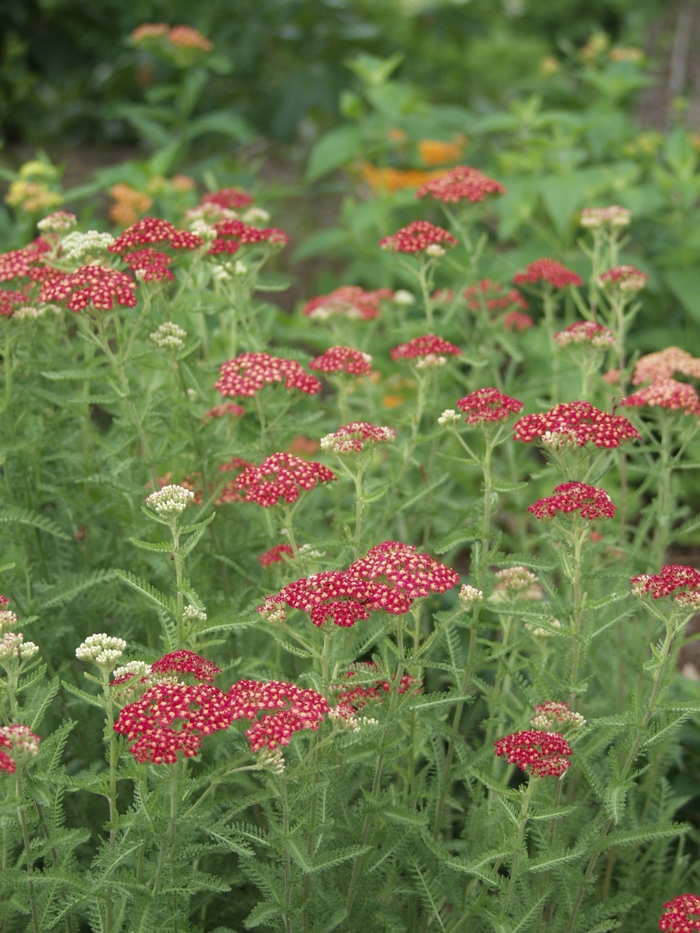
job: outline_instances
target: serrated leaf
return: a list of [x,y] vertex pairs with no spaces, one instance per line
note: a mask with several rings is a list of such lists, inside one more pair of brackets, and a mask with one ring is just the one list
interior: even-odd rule
[[431,550],[436,554],[440,555],[445,553],[454,547],[460,544],[473,542],[480,539],[480,535],[464,530],[457,530],[445,536],[437,541],[433,546]]
[[13,507],[4,511],[0,512],[0,523],[5,524],[22,524],[34,527],[62,540],[71,540],[71,536],[66,533],[55,523],[51,520],[31,510],[20,507]]
[[168,542],[162,542],[156,543],[144,541],[133,537],[128,540],[137,547],[144,550],[161,553],[169,553],[172,549],[172,543]]
[[116,569],[112,572],[131,587],[141,593],[158,606],[171,614],[175,612],[176,607],[173,599],[166,596],[146,581],[127,571]]
[[493,490],[499,493],[507,493],[516,491],[524,488],[529,484],[526,482],[509,482],[497,480],[493,480],[491,484]]
[[62,681],[62,685],[68,692],[92,706],[94,706],[104,711],[104,704],[94,695],[92,695],[69,683]]

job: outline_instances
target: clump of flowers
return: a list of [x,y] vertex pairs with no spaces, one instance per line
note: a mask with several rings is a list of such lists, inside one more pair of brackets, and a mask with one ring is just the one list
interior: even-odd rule
[[654,600],[658,600],[670,595],[679,606],[696,608],[700,603],[700,571],[692,567],[684,565],[664,565],[660,573],[653,575],[640,574],[630,580],[634,595],[640,597],[651,595]]
[[[311,689],[302,689],[290,683],[276,681],[264,682],[241,680],[231,687],[228,696],[232,720],[244,719],[255,720],[254,724],[245,733],[253,752],[259,752],[265,749],[273,751],[280,747],[288,745],[293,734],[304,729],[316,730],[330,709],[329,704],[322,695]],[[258,719],[259,712],[264,714]]]
[[24,636],[22,632],[6,632],[0,640],[0,661],[9,660],[10,658],[22,661],[29,660],[39,652],[39,647],[33,642],[24,640]]
[[586,208],[582,210],[581,217],[581,224],[584,228],[593,229],[604,227],[617,228],[621,228],[629,225],[631,221],[631,211],[623,207],[616,205],[603,208]]
[[116,305],[123,307],[133,307],[137,304],[135,283],[127,274],[99,265],[84,266],[69,274],[51,278],[42,285],[39,296],[41,301],[50,302],[65,303],[69,310],[77,313],[85,310],[91,305],[95,311],[111,311]]
[[[347,705],[356,710],[365,707],[368,701],[383,702],[387,695],[392,689],[392,682],[384,679],[374,679],[368,684],[356,684],[353,679],[360,672],[370,674],[378,670],[377,664],[373,662],[365,662],[355,670],[346,672],[343,683],[331,686],[331,690],[336,691],[339,705]],[[403,674],[398,685],[398,693],[403,695],[409,692],[416,692],[420,691],[422,684],[409,674]]]
[[14,773],[18,763],[22,764],[38,755],[39,751],[40,737],[32,732],[26,725],[14,724],[0,727],[0,770],[9,773]]
[[610,287],[615,288],[622,292],[637,292],[644,288],[649,277],[632,265],[622,265],[609,269],[598,276],[597,281],[598,286],[602,288]]
[[460,589],[459,596],[460,603],[466,608],[469,608],[474,605],[483,601],[484,595],[482,591],[468,584],[463,584]]
[[402,359],[415,360],[416,367],[420,369],[445,365],[448,356],[462,355],[462,350],[444,339],[430,335],[424,335],[412,339],[408,342],[393,348],[390,352],[392,360]]
[[573,753],[572,748],[563,736],[558,733],[538,730],[525,730],[504,737],[495,742],[496,754],[500,757],[505,756],[510,764],[515,764],[525,772],[529,767],[532,775],[540,777],[554,777],[561,778],[571,765],[570,758]]
[[112,670],[121,657],[127,645],[124,639],[102,633],[89,635],[76,649],[75,653],[77,658],[84,661],[91,661],[108,672]]
[[645,406],[660,407],[672,410],[682,410],[686,415],[693,414],[700,417],[700,399],[697,391],[692,385],[679,382],[671,378],[657,378],[650,385],[637,390],[619,402],[621,407],[640,407]]
[[503,319],[502,324],[505,330],[520,332],[534,326],[534,320],[530,315],[517,311],[509,312]]
[[414,221],[394,234],[383,238],[379,241],[379,245],[382,249],[411,254],[424,251],[429,255],[437,257],[443,254],[445,246],[456,246],[458,241],[447,231],[426,221]]
[[170,484],[151,494],[146,498],[146,504],[162,518],[168,521],[172,521],[180,515],[194,497],[193,491],[180,485]]
[[43,233],[65,233],[72,229],[77,223],[77,218],[75,214],[61,210],[52,213],[37,222],[37,228]]
[[350,347],[336,346],[327,350],[321,355],[311,360],[308,368],[325,373],[346,373],[350,375],[361,376],[369,375],[371,371],[371,364],[372,356]]
[[636,362],[632,380],[633,385],[639,385],[645,381],[670,378],[677,373],[700,379],[700,359],[695,358],[688,352],[676,347],[668,347],[663,350],[640,357]]
[[320,442],[321,449],[339,454],[352,453],[360,453],[377,444],[395,441],[396,435],[394,429],[382,426],[375,426],[365,422],[352,422],[341,427],[334,433],[324,436]]
[[499,603],[505,601],[520,600],[537,602],[543,599],[544,593],[536,575],[523,566],[513,566],[497,572],[495,575],[498,582],[488,600]]
[[201,684],[190,686],[182,684],[161,683],[150,686],[139,700],[122,708],[114,727],[115,731],[123,735],[132,743],[129,750],[138,763],[175,764],[180,751],[185,757],[194,757],[201,747],[202,737],[229,727],[233,717],[233,708],[226,693],[209,684]]
[[291,559],[295,559],[295,555],[292,546],[286,543],[282,543],[271,548],[269,550],[258,556],[259,563],[264,567],[272,565],[273,563],[284,562],[284,555]]
[[69,233],[61,242],[61,257],[71,262],[79,261],[86,257],[92,257],[107,250],[114,243],[115,239],[111,234],[91,230],[84,233],[76,232]]
[[19,622],[18,618],[15,612],[6,608],[9,605],[10,601],[7,597],[0,595],[0,633],[13,629]]
[[472,425],[481,425],[489,423],[502,421],[522,411],[523,403],[502,393],[497,389],[488,387],[479,389],[456,402],[457,408],[466,413],[465,423]]
[[687,894],[679,895],[664,904],[664,912],[658,922],[659,930],[663,933],[693,933],[700,930],[700,896],[689,893]]
[[528,511],[539,519],[552,518],[559,512],[566,514],[579,511],[581,517],[591,521],[601,518],[613,518],[616,511],[616,507],[605,490],[579,482],[567,482],[555,487],[553,496],[543,498],[528,507]]
[[132,270],[139,281],[150,282],[173,281],[175,277],[168,267],[172,264],[172,258],[163,252],[150,248],[146,248],[135,252],[125,253],[122,257],[123,262]]
[[226,210],[236,210],[247,207],[253,203],[253,197],[239,188],[229,187],[202,195],[200,200],[200,204],[210,204],[215,205]]
[[513,284],[535,284],[543,282],[559,289],[563,289],[570,285],[583,286],[583,281],[579,275],[566,267],[558,261],[547,258],[542,258],[529,264],[524,271],[513,276]]
[[538,439],[542,440],[547,435],[563,436],[571,445],[582,446],[589,442],[600,448],[615,448],[625,441],[641,439],[638,432],[627,418],[606,413],[583,401],[557,404],[550,412],[527,415],[521,418],[514,424],[514,439],[526,443]]
[[187,336],[187,332],[171,321],[167,321],[160,325],[155,332],[150,333],[150,338],[155,345],[160,348],[176,350],[178,351],[183,349],[185,345],[184,341]]
[[202,239],[191,232],[178,229],[169,221],[152,217],[145,217],[127,228],[108,248],[111,253],[123,253],[141,246],[150,246],[164,243],[176,250],[184,249],[191,250],[197,249],[203,245]]
[[342,316],[352,320],[371,320],[379,317],[379,310],[381,301],[391,299],[394,295],[391,289],[383,289],[367,292],[358,286],[343,286],[328,295],[314,297],[304,306],[303,314],[317,320],[326,320],[335,316]]
[[462,200],[467,200],[472,203],[480,202],[490,195],[506,193],[503,185],[487,176],[477,169],[467,166],[457,166],[438,177],[429,181],[417,190],[416,198],[429,196],[436,200],[446,203],[456,203]]
[[529,308],[529,304],[516,289],[507,289],[501,284],[490,279],[486,278],[480,280],[477,284],[468,286],[464,293],[468,308],[473,311],[480,311],[484,305],[488,311],[506,310],[515,306],[525,311]]
[[285,232],[276,228],[259,228],[253,227],[238,219],[218,221],[214,226],[215,236],[208,251],[209,255],[231,255],[238,252],[241,246],[265,243],[274,247],[284,247],[290,240]]
[[530,722],[536,729],[550,731],[559,726],[577,728],[585,724],[585,720],[582,714],[572,711],[566,702],[549,701],[534,706],[534,715]]
[[181,649],[165,655],[151,665],[151,673],[184,673],[192,675],[196,680],[211,683],[216,675],[221,673],[221,669],[212,662],[189,650]]
[[237,417],[241,417],[245,414],[245,410],[239,405],[235,403],[224,403],[219,405],[214,406],[203,415],[203,420],[210,420],[220,418],[228,415]]
[[561,347],[588,345],[600,350],[615,344],[615,336],[610,329],[595,322],[587,321],[579,321],[567,326],[563,331],[558,332],[553,335],[554,341]]
[[125,227],[135,223],[140,215],[149,210],[153,203],[153,199],[145,193],[137,190],[124,183],[118,183],[111,188],[109,193],[115,203],[110,207],[109,217],[114,223]]
[[316,394],[322,387],[320,381],[306,372],[297,361],[275,357],[263,352],[259,353],[244,352],[234,359],[224,362],[220,368],[220,376],[215,386],[221,395],[232,397],[238,396],[253,397],[266,385],[282,382],[287,390],[296,389],[310,395]]
[[287,503],[294,503],[303,491],[308,491],[318,484],[336,480],[335,474],[327,467],[321,463],[308,461],[288,453],[283,452],[270,455],[258,466],[248,466],[236,479],[236,489],[242,492],[245,501],[254,502],[266,508],[277,505],[280,499]]

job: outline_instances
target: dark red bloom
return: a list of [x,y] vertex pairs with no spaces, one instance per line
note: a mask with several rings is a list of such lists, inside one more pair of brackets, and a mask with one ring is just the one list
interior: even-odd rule
[[408,359],[414,359],[428,356],[461,355],[463,350],[441,338],[430,335],[424,335],[412,339],[408,342],[397,346],[390,351],[391,359],[396,360],[401,358]]
[[562,435],[578,446],[582,446],[589,442],[597,447],[614,448],[627,440],[640,440],[640,436],[629,420],[622,416],[615,416],[599,410],[586,401],[576,401],[569,403],[560,403],[547,413],[527,415],[521,418],[514,424],[514,439],[527,443],[537,439],[542,439],[549,435]]
[[676,601],[683,605],[695,604],[700,598],[700,572],[691,566],[681,565],[665,565],[659,574],[651,575],[637,575],[630,580],[634,592],[639,595],[646,593],[651,594],[655,600],[668,596],[673,596]]
[[534,322],[533,318],[529,315],[518,311],[514,311],[509,313],[503,318],[502,323],[504,329],[510,331],[515,330],[520,332],[533,326]]
[[235,403],[223,403],[223,404],[215,406],[206,412],[203,416],[204,420],[209,420],[222,417],[226,415],[241,417],[245,414],[245,410],[239,405]]
[[283,555],[287,555],[291,559],[295,559],[293,548],[289,544],[283,543],[273,547],[257,557],[259,562],[263,566],[269,566],[274,563],[279,562],[283,562]]
[[583,281],[580,276],[557,261],[546,258],[542,258],[531,263],[526,267],[526,271],[513,276],[513,284],[535,284],[541,281],[548,283],[557,288],[562,289],[569,285],[583,286]]
[[51,245],[45,238],[40,237],[24,247],[0,254],[0,281],[8,281],[18,278],[33,277],[42,264],[44,254],[51,251]]
[[368,375],[371,371],[371,356],[353,348],[341,346],[337,346],[329,349],[319,356],[311,360],[308,368],[327,373],[345,373],[358,376]]
[[133,307],[137,304],[135,282],[126,274],[113,269],[97,265],[87,265],[57,280],[44,282],[40,291],[40,301],[65,303],[68,309],[77,313],[86,309],[91,304],[95,310],[111,311],[115,304],[124,307]]
[[280,246],[286,245],[289,239],[286,233],[276,228],[268,228],[260,229],[247,225],[242,221],[237,220],[224,220],[214,224],[216,235],[208,252],[211,255],[225,254],[230,255],[236,253],[241,246],[267,242],[271,245]]
[[15,291],[0,289],[0,314],[6,317],[10,317],[18,307],[29,304],[30,300],[25,292]]
[[466,423],[473,425],[501,421],[522,410],[523,403],[518,400],[503,394],[495,388],[481,388],[456,402],[456,407],[467,414]]
[[458,242],[449,232],[426,221],[414,221],[394,234],[383,238],[379,242],[380,247],[394,252],[415,253],[425,250],[432,246],[455,246]]
[[418,551],[416,547],[393,541],[386,541],[374,547],[363,557],[353,563],[347,571],[356,577],[368,581],[386,583],[395,591],[404,592],[411,600],[427,596],[432,592],[442,593],[459,583],[459,574],[428,555]]
[[148,246],[161,243],[167,243],[172,249],[197,249],[203,245],[203,240],[191,232],[177,229],[173,224],[166,220],[150,217],[144,217],[127,228],[108,248],[110,252],[119,253],[142,246]]
[[[363,671],[353,670],[345,674],[344,683],[336,685],[330,689],[337,691],[338,703],[351,705],[354,709],[362,709],[368,701],[382,702],[391,690],[392,684],[389,680],[376,679],[367,684],[356,684],[351,680]],[[409,692],[419,692],[422,684],[409,674],[404,674],[399,683],[398,690],[399,694],[405,694]],[[361,665],[362,670],[370,673],[378,669],[375,662],[366,662]]]
[[[257,721],[245,732],[252,750],[258,752],[265,748],[271,750],[288,745],[293,733],[303,729],[316,730],[330,707],[322,695],[311,689],[302,689],[292,684],[283,682],[259,682],[248,680],[242,680],[232,686],[228,695],[232,720],[244,718]],[[259,712],[264,714],[258,719]]]
[[324,320],[338,314],[354,319],[368,320],[379,317],[380,301],[392,298],[394,293],[391,289],[383,289],[367,292],[358,286],[343,286],[328,295],[315,297],[306,304],[303,310],[303,314],[320,320]]
[[536,730],[525,730],[504,737],[495,742],[496,753],[499,757],[506,756],[509,763],[518,765],[524,772],[529,766],[533,775],[544,777],[548,776],[561,777],[571,765],[569,758],[574,752],[562,734]]
[[693,933],[700,930],[700,897],[694,894],[687,894],[679,895],[664,904],[664,912],[657,924],[662,933]]
[[213,204],[221,208],[229,210],[234,210],[246,207],[253,203],[253,197],[240,189],[233,187],[221,189],[217,191],[203,195],[200,200],[200,204]]
[[223,395],[231,397],[238,396],[252,397],[266,385],[282,381],[288,390],[295,388],[309,395],[315,395],[322,387],[320,380],[306,372],[298,362],[272,356],[266,353],[252,353],[246,352],[231,360],[224,362],[220,368],[220,376],[214,387]]
[[236,479],[236,489],[243,492],[245,501],[254,502],[266,508],[277,505],[280,499],[288,503],[294,503],[303,491],[308,491],[318,484],[336,480],[335,474],[327,467],[320,463],[306,460],[285,452],[270,455],[258,466],[248,466]]
[[141,273],[142,280],[147,282],[154,281],[159,282],[163,280],[172,281],[174,277],[168,266],[172,264],[172,258],[163,252],[150,248],[123,254],[122,259],[134,273]]
[[152,672],[159,673],[175,672],[192,674],[197,680],[211,683],[216,675],[222,671],[214,663],[188,650],[182,649],[167,654],[151,665]]
[[554,516],[558,511],[567,514],[578,510],[582,517],[591,521],[600,518],[613,518],[616,508],[608,494],[602,489],[579,482],[568,482],[557,486],[554,490],[555,495],[541,499],[528,507],[528,511],[541,519]]
[[464,199],[474,203],[482,201],[489,195],[496,194],[504,194],[506,190],[503,185],[483,174],[480,170],[467,166],[457,166],[438,177],[429,181],[419,188],[416,194],[417,199],[429,195],[436,200],[448,203],[455,203]]

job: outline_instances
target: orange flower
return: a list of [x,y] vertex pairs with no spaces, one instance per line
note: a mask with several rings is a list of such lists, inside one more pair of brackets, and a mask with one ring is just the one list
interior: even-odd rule
[[383,406],[392,409],[402,404],[405,400],[402,396],[394,395],[385,395],[382,400]]
[[121,226],[129,226],[150,208],[153,202],[149,196],[132,188],[124,183],[119,183],[110,189],[110,196],[117,202],[110,208],[109,217],[113,222]]
[[179,48],[196,48],[206,52],[213,50],[213,44],[194,28],[181,25],[172,28],[168,34],[168,38],[171,44]]
[[419,154],[423,165],[434,166],[457,162],[460,158],[467,143],[467,139],[464,135],[454,136],[452,142],[425,139],[418,142],[418,148]]
[[387,136],[388,139],[393,142],[404,142],[408,139],[408,135],[403,129],[399,128],[395,128],[388,131]]
[[379,168],[369,163],[361,163],[361,171],[363,176],[375,193],[383,189],[392,192],[408,188],[417,188],[429,181],[442,176],[445,172],[441,171],[428,172],[414,169],[402,170],[389,167],[385,168]]

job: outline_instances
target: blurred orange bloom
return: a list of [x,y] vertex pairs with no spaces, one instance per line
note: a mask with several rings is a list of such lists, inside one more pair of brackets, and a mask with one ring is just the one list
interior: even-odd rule
[[149,196],[132,188],[124,183],[119,183],[110,189],[110,196],[115,200],[115,204],[110,208],[109,217],[115,223],[122,226],[128,226],[137,221],[140,215],[144,214],[151,206],[154,201]]
[[385,395],[382,400],[383,406],[387,408],[392,409],[402,404],[405,400],[402,396],[392,395]]
[[131,34],[131,41],[135,43],[152,38],[156,38],[167,34],[169,29],[168,25],[164,23],[156,23],[152,24],[143,24],[136,28]]
[[194,189],[195,185],[195,181],[189,176],[180,174],[173,177],[171,180],[172,189],[179,193],[186,192]]
[[197,30],[188,26],[180,25],[172,28],[168,34],[168,38],[171,43],[180,48],[197,48],[203,51],[211,51],[213,48],[213,43],[207,39]]
[[403,142],[408,139],[408,135],[403,129],[399,128],[395,128],[388,131],[387,138],[393,142]]
[[418,142],[418,149],[421,160],[425,165],[434,166],[457,162],[460,158],[468,141],[464,135],[454,136],[452,142],[425,139]]
[[610,51],[609,56],[612,61],[619,62],[627,62],[642,63],[645,57],[643,52],[640,48],[634,47],[630,47],[626,48],[615,48]]
[[391,192],[408,188],[416,188],[435,178],[441,177],[445,172],[441,171],[428,172],[414,169],[402,170],[389,167],[385,168],[379,168],[369,163],[361,163],[362,174],[375,193],[381,189]]
[[299,455],[313,455],[317,453],[319,449],[319,442],[315,440],[302,435],[293,438],[289,446],[289,452]]

